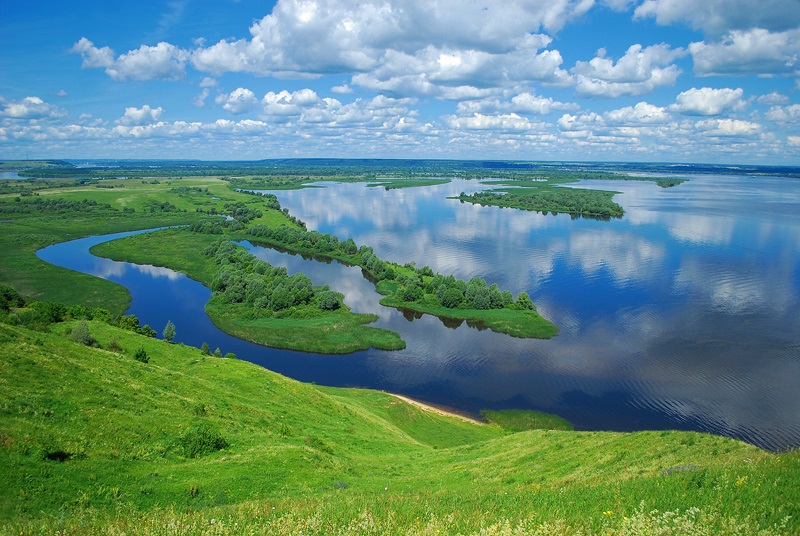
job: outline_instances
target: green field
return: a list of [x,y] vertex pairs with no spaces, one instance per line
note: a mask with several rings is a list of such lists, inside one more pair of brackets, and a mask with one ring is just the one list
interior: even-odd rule
[[[66,339],[75,322],[52,325],[49,334],[0,324],[0,401],[0,533],[7,534],[320,534],[794,534],[798,531],[800,459],[797,452],[773,455],[734,440],[688,432],[605,433],[537,430],[519,432],[424,411],[382,392],[317,387],[296,382],[246,362],[203,355],[199,350],[148,338],[98,322],[87,323],[100,348],[90,348]],[[145,364],[131,357],[142,348],[150,360]]]

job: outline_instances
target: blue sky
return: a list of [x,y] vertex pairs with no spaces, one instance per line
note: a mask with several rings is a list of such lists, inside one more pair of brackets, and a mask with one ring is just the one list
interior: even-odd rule
[[5,2],[0,17],[0,158],[194,158],[207,160],[312,157],[454,158],[541,160],[603,160],[778,164],[800,165],[800,0],[461,0],[279,0],[183,0],[124,2],[92,1]]

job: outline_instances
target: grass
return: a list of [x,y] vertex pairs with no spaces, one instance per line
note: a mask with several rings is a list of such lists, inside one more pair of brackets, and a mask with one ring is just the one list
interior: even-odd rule
[[568,421],[555,415],[534,411],[508,409],[510,410],[485,410],[481,411],[481,416],[490,423],[497,425],[507,430],[517,432],[529,430],[573,430],[573,426]]
[[[489,329],[493,331],[510,335],[515,337],[548,339],[556,335],[558,331],[558,327],[534,311],[509,309],[510,308],[484,310],[449,308],[417,302],[406,302],[391,294],[380,301],[382,305],[393,307],[398,309],[433,315],[446,320],[454,320],[459,323],[465,321],[470,325],[479,329]],[[378,285],[378,291],[385,294],[390,294],[386,285]]]
[[[0,324],[0,533],[253,534],[518,534],[728,534],[790,534],[798,532],[800,459],[797,451],[774,456],[735,440],[689,432],[608,433],[535,430],[514,433],[498,426],[479,425],[425,411],[383,393],[305,385],[243,361],[204,356],[199,350],[144,337],[91,321],[88,328],[103,348],[121,347],[117,352],[83,346],[66,339],[72,323],[55,324],[48,334]],[[202,426],[218,435],[229,445],[191,458],[182,443]],[[150,363],[137,362],[131,355],[138,347],[146,350]]]

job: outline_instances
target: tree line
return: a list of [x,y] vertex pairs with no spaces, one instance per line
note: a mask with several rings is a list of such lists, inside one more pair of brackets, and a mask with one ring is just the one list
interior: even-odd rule
[[224,239],[216,242],[205,249],[204,254],[212,258],[219,267],[211,284],[212,298],[228,304],[246,304],[250,306],[253,313],[258,316],[302,316],[319,314],[320,311],[334,311],[342,306],[342,295],[331,290],[326,286],[316,287],[305,274],[288,275],[286,268],[273,266],[249,253],[242,247]]
[[273,228],[263,225],[250,227],[248,233],[253,236],[290,249],[344,260],[360,266],[376,284],[382,281],[392,282],[395,296],[404,301],[444,307],[450,309],[476,309],[480,310],[508,308],[534,310],[534,305],[527,293],[521,292],[515,302],[511,292],[500,290],[496,284],[488,285],[484,279],[474,278],[467,282],[456,278],[452,275],[435,274],[428,265],[418,269],[411,263],[401,266],[381,260],[369,246],[358,247],[351,237],[341,242],[337,236],[315,231],[304,231],[284,226]]

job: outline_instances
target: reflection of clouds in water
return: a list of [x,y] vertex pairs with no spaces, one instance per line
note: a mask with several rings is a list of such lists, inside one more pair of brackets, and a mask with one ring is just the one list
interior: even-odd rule
[[729,245],[736,225],[736,220],[732,217],[677,214],[664,214],[657,223],[665,225],[672,236],[678,240],[698,244]]
[[602,269],[608,269],[619,285],[651,278],[663,261],[666,255],[664,247],[640,236],[611,231],[589,232],[571,234],[568,240],[567,263],[579,264],[584,274],[593,274]]
[[184,276],[184,275],[167,268],[148,265],[128,265],[142,273],[155,278],[166,278],[170,280],[176,280]]
[[94,263],[94,268],[90,272],[91,274],[104,279],[122,278],[131,266],[126,263],[106,260],[108,259],[95,258]]
[[734,314],[742,314],[769,311],[773,314],[785,314],[797,301],[796,290],[792,283],[793,263],[784,264],[779,262],[762,263],[758,262],[738,262],[734,271],[733,267],[704,263],[699,258],[689,257],[684,260],[675,276],[675,288],[682,292],[691,292],[701,297],[711,309]]

